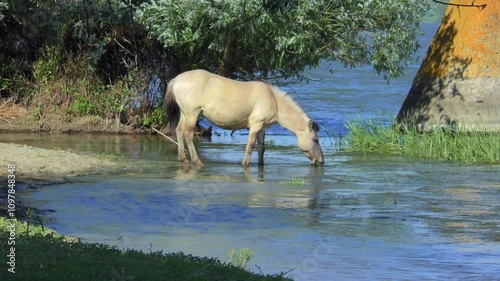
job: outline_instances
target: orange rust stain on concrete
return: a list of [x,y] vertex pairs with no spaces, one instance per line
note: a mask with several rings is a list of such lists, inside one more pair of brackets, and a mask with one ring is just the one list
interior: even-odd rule
[[417,76],[422,77],[438,77],[451,76],[463,78],[488,77],[500,77],[500,40],[499,36],[500,24],[500,0],[452,0],[451,3],[469,5],[474,2],[474,5],[478,5],[487,4],[483,10],[477,7],[464,7],[448,6],[441,24],[432,41],[427,54],[422,64]]

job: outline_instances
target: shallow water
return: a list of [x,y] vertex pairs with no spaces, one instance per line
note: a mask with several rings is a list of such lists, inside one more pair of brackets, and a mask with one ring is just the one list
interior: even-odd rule
[[[136,163],[137,169],[126,174],[82,177],[71,183],[21,191],[22,200],[29,206],[53,210],[54,221],[47,225],[65,234],[81,237],[83,241],[108,243],[123,248],[132,248],[144,250],[182,251],[197,255],[219,257],[225,261],[228,250],[248,247],[256,253],[247,268],[257,272],[256,264],[265,273],[277,273],[294,269],[287,275],[298,280],[421,280],[497,280],[500,269],[500,165],[477,165],[361,154],[345,153],[338,146],[338,137],[330,138],[324,129],[321,133],[326,165],[322,167],[310,167],[307,160],[296,147],[296,139],[282,128],[276,126],[270,129],[266,139],[275,143],[266,149],[266,167],[256,167],[256,152],[252,159],[253,166],[247,169],[240,167],[246,141],[245,131],[241,131],[230,137],[229,132],[218,129],[211,141],[200,140],[198,151],[206,166],[200,169],[186,169],[176,162],[176,147],[158,137],[128,136],[15,134],[2,136],[2,141],[22,143],[40,147],[69,149],[85,153],[108,153],[125,157]],[[332,74],[319,70],[311,70],[311,76],[322,80],[285,87],[296,99],[313,118],[338,136],[347,133],[343,123],[356,118],[391,117],[397,113],[411,85],[411,81],[420,63],[416,62],[407,72],[406,76],[387,84],[368,67],[351,70],[340,69]],[[426,47],[437,25],[427,25],[427,35],[422,37],[422,45]],[[288,183],[292,177],[305,180],[305,186],[295,186]]]
[[[63,233],[80,237],[89,242],[103,242],[123,248],[132,248],[144,250],[182,251],[198,255],[219,257],[225,261],[228,250],[248,247],[256,253],[249,266],[250,270],[258,270],[252,265],[257,265],[266,273],[276,273],[295,268],[289,275],[299,280],[364,279],[423,279],[494,280],[500,270],[500,223],[499,216],[500,186],[498,174],[499,165],[472,165],[433,161],[411,160],[395,157],[353,155],[332,151],[336,158],[323,167],[310,167],[296,151],[278,148],[269,153],[268,166],[245,169],[228,160],[242,157],[242,152],[206,142],[200,145],[207,165],[201,169],[186,169],[173,161],[164,161],[162,165],[146,172],[121,175],[84,177],[73,183],[22,191],[22,199],[28,205],[44,209],[52,209],[55,220],[49,226]],[[305,179],[305,186],[293,186],[288,182],[292,176]]]

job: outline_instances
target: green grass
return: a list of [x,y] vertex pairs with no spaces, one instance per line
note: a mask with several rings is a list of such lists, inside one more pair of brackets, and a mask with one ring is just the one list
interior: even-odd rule
[[240,268],[245,268],[245,267],[250,260],[255,254],[251,249],[247,248],[242,248],[244,249],[241,249],[237,252],[233,249],[227,253],[229,265],[230,264]]
[[453,130],[449,128],[444,128],[427,133],[423,133],[406,126],[400,129],[391,125],[387,125],[380,121],[370,120],[365,124],[358,120],[346,124],[350,132],[347,138],[347,150],[365,152],[363,153],[372,152],[389,155],[397,155],[420,158],[430,158],[465,162],[472,163],[500,163],[500,134],[496,133],[475,131],[471,132]]
[[295,186],[305,186],[305,180],[304,178],[292,177],[289,182],[290,185]]
[[26,223],[16,222],[15,258],[15,274],[8,272],[6,263],[8,254],[11,246],[7,244],[9,234],[7,227],[10,223],[4,218],[0,218],[0,258],[3,264],[0,274],[0,280],[36,280],[40,281],[71,280],[77,281],[82,280],[199,280],[288,280],[280,275],[267,276],[251,273],[233,265],[225,264],[214,258],[198,257],[181,253],[165,253],[159,252],[145,253],[133,250],[122,251],[114,247],[102,244],[93,244],[83,243],[76,240],[69,241],[65,238],[48,229],[37,226],[30,226],[30,230],[26,232]]

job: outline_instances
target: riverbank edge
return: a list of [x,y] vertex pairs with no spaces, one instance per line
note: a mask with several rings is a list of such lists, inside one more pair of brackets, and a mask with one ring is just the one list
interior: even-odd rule
[[[17,252],[17,259],[26,259],[18,264],[17,271],[23,270],[25,274],[11,273],[7,269],[0,271],[1,281],[6,274],[14,278],[8,280],[60,280],[52,274],[58,273],[70,276],[72,280],[111,280],[117,273],[145,280],[165,280],[166,271],[158,268],[165,267],[169,268],[168,274],[174,274],[176,280],[211,280],[210,276],[216,276],[221,280],[290,280],[282,274],[270,275],[258,274],[221,262],[216,258],[197,257],[181,253],[145,253],[134,250],[120,250],[113,246],[101,244],[80,242],[78,238],[65,236],[43,226],[43,222],[53,210],[40,210],[25,206],[17,195],[17,191],[25,189],[35,189],[50,185],[68,183],[81,176],[96,174],[108,174],[125,172],[133,169],[133,165],[124,159],[104,159],[97,156],[79,154],[67,151],[36,148],[30,146],[8,143],[0,143],[0,248],[4,260],[13,245]],[[15,245],[8,244],[12,235],[10,229],[17,229],[15,235]],[[107,260],[116,260],[113,266],[109,267]],[[61,254],[74,258],[60,259]],[[35,271],[27,271],[26,268],[39,268]],[[154,272],[162,272],[155,275],[150,273],[152,267]],[[13,209],[15,217],[8,216]],[[9,208],[9,203],[13,203],[14,209]],[[85,261],[97,261],[88,265]],[[33,257],[32,251],[39,253]],[[16,224],[15,228],[8,227]],[[102,256],[109,256],[105,260]],[[240,279],[233,278],[240,275]],[[40,261],[44,261],[43,267]],[[43,257],[38,256],[42,253]]]
[[346,126],[350,132],[346,138],[348,144],[346,150],[365,153],[376,153],[382,155],[397,155],[409,158],[434,159],[444,161],[451,161],[464,163],[487,164],[496,165],[500,164],[500,133],[496,132],[476,130],[471,131],[458,129],[447,127],[439,128],[429,132],[422,132],[415,126],[404,124],[400,126],[395,126],[392,124],[397,124],[396,120],[389,122],[379,119],[372,119],[365,121],[355,120],[347,123]]
[[[60,110],[46,113],[42,116],[34,116],[34,109],[14,104],[2,107],[0,102],[0,134],[21,133],[46,133],[50,134],[54,133],[71,134],[96,134],[119,135],[151,135],[157,134],[151,127],[142,124],[137,116],[135,116],[125,123],[115,119],[109,119],[94,115],[74,116],[69,116]],[[203,137],[210,137],[212,134],[212,127],[205,128],[198,123],[194,134]],[[168,125],[156,128],[166,135],[171,136],[175,135],[175,130]]]
[[92,243],[83,243],[78,238],[63,236],[46,227],[32,225],[29,220],[25,222],[0,217],[0,248],[5,266],[0,273],[1,280],[36,280],[40,281],[69,280],[152,280],[183,280],[187,281],[202,280],[219,280],[223,281],[236,280],[268,280],[273,281],[292,280],[284,277],[285,273],[271,275],[257,274],[229,264],[224,263],[217,259],[206,257],[198,257],[182,253],[144,252],[133,250],[121,250],[114,246]]
[[[60,184],[70,182],[72,178],[85,175],[100,174],[106,174],[124,172],[133,168],[131,164],[124,159],[112,158],[113,156],[80,154],[65,150],[55,149],[47,149],[12,143],[0,143],[0,216],[5,216],[9,186],[14,187],[14,191],[29,189],[36,189],[48,185]],[[27,208],[21,202],[17,200],[16,209],[19,218],[23,219],[26,213]]]

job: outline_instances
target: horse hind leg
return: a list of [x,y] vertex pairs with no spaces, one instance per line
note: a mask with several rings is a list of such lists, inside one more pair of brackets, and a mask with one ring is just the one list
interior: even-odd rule
[[193,140],[194,138],[194,133],[196,125],[198,119],[199,111],[198,114],[191,115],[195,117],[192,117],[186,118],[185,122],[185,126],[184,137],[186,141],[190,155],[191,161],[193,165],[202,166],[204,166],[202,162],[199,158],[195,148]]
[[188,165],[189,161],[186,156],[184,147],[185,129],[186,131],[185,124],[185,119],[184,115],[181,114],[178,125],[177,124],[176,131],[178,146],[178,160],[183,162],[183,163]]

